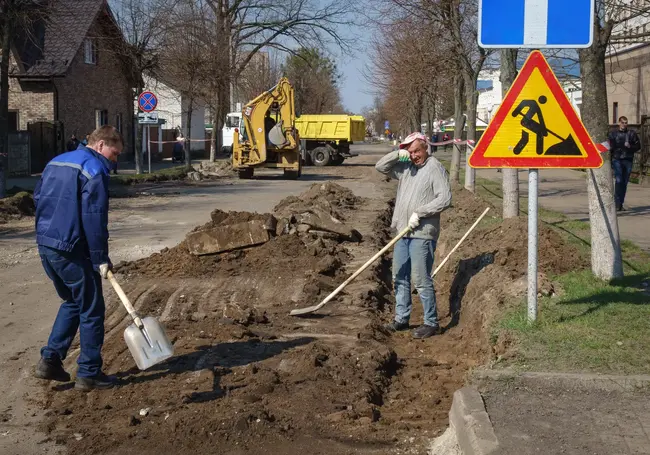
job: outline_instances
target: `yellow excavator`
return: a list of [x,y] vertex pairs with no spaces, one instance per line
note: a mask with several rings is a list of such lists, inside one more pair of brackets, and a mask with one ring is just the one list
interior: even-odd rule
[[249,179],[253,177],[255,169],[265,168],[283,169],[285,178],[296,179],[301,176],[302,169],[299,135],[295,125],[294,90],[287,78],[282,77],[274,87],[260,95],[245,105],[242,110],[241,135],[236,131],[233,138],[233,146],[232,161],[233,167],[238,173],[240,179]]

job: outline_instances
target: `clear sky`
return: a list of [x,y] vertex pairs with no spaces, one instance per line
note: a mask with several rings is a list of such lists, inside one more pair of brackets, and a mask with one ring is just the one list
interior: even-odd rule
[[357,51],[353,58],[345,56],[340,57],[337,61],[340,72],[343,74],[343,80],[341,84],[341,94],[344,107],[350,112],[360,113],[362,108],[367,106],[371,106],[373,102],[372,88],[365,79],[362,73],[364,66],[368,63],[369,57],[364,47]]

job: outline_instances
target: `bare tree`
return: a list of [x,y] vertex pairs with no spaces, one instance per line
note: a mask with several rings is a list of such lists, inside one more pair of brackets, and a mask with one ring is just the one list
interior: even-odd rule
[[352,25],[354,2],[342,2],[338,0],[293,0],[289,2],[278,2],[274,0],[200,0],[210,8],[216,31],[212,45],[217,49],[222,63],[217,71],[211,74],[214,86],[217,91],[215,95],[218,106],[213,131],[213,135],[221,131],[226,113],[230,106],[232,89],[250,62],[260,51],[273,49],[283,52],[292,53],[300,47],[324,47],[327,42],[332,42],[343,48],[349,47],[350,41],[342,36],[338,27]]
[[[622,0],[598,0],[596,4],[596,13],[594,23],[594,42],[591,47],[579,51],[583,96],[582,110],[589,115],[583,115],[583,122],[597,144],[606,140],[608,131],[608,116],[606,70],[606,54],[609,45],[627,41],[634,34],[636,39],[647,38],[647,33],[629,33],[624,30],[617,33],[613,33],[617,26],[631,17],[650,14],[650,5],[646,2],[633,2]],[[623,276],[622,258],[614,195],[610,153],[602,153],[605,164],[600,168],[587,171],[587,179],[590,217],[591,245],[591,261],[593,274],[603,279],[609,280]]]
[[177,3],[174,13],[174,22],[168,26],[162,44],[165,50],[164,54],[159,57],[160,73],[165,82],[181,93],[181,105],[185,112],[186,117],[185,158],[185,165],[187,169],[191,169],[191,149],[192,119],[195,110],[207,96],[206,89],[212,67],[211,47],[207,45],[206,35],[209,31],[209,22],[206,18],[207,11],[201,4],[197,4],[194,0],[188,0]]
[[[503,210],[503,219],[517,217],[519,214],[519,184],[518,169],[503,169],[502,174]],[[502,85],[502,99],[514,81],[517,74],[516,64],[518,51],[515,49],[502,49],[500,53],[501,60],[500,65],[501,70],[500,77]]]
[[[134,89],[132,95],[132,102],[136,103],[133,110],[137,111],[137,97],[145,89],[144,75],[155,76],[158,69],[161,42],[169,21],[165,11],[173,7],[174,0],[120,0],[115,2],[116,20],[122,31],[125,40],[119,42],[118,52],[124,57],[120,59],[125,65],[126,72]],[[136,173],[142,173],[142,155],[143,125],[137,125],[134,156]]]

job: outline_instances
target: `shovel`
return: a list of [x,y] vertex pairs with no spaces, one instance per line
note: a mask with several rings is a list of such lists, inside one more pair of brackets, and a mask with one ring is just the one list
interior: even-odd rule
[[320,303],[314,306],[299,309],[295,309],[290,312],[291,316],[302,315],[316,311],[321,308],[330,301],[341,291],[359,275],[367,268],[387,251],[412,229],[408,227],[403,230],[390,242],[370,259],[351,276],[329,295]]
[[157,319],[149,316],[141,319],[111,271],[109,271],[107,277],[127,311],[132,318],[134,322],[125,329],[124,334],[124,338],[130,352],[140,370],[144,370],[173,356],[173,347],[166,334],[162,326]]

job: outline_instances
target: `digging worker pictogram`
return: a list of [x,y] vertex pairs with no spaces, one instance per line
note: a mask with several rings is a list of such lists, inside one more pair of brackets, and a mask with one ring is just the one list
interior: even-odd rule
[[399,181],[391,228],[401,231],[408,227],[412,230],[395,244],[392,269],[396,298],[395,319],[385,327],[392,332],[407,330],[412,309],[411,292],[412,279],[424,311],[424,323],[413,331],[413,338],[425,338],[435,335],[439,332],[439,327],[434,286],[431,275],[436,245],[440,231],[440,213],[451,205],[451,191],[446,171],[440,162],[431,154],[426,135],[420,133],[411,133],[399,146],[399,150],[387,154],[376,163],[376,170]]
[[101,278],[107,278],[108,272],[112,267],[108,252],[108,186],[111,163],[116,161],[124,146],[124,140],[115,127],[105,125],[91,133],[87,146],[80,145],[75,151],[61,154],[48,163],[34,191],[34,200],[36,207],[36,231],[38,248],[42,264],[58,295],[63,301],[59,310],[46,346],[41,349],[41,356],[34,373],[37,378],[65,382],[70,381],[70,375],[64,370],[62,362],[66,357],[76,333],[80,332],[80,351],[75,388],[84,391],[113,387],[115,380],[103,374],[101,350],[104,340],[105,303],[103,298]]
[[[536,137],[535,151],[537,155],[574,156],[582,155],[571,133],[566,139],[551,130],[546,126],[541,106],[545,105],[548,101],[547,97],[542,95],[536,100],[522,100],[511,114],[514,117],[522,116],[521,123],[522,128],[520,141],[514,146],[513,153],[519,156],[528,144],[530,139],[530,132],[534,133]],[[544,139],[550,135],[558,138],[560,142],[545,149]]]
[[[522,116],[521,124],[523,128],[521,138],[514,149],[514,154],[519,155],[529,142],[529,134],[526,129],[532,132],[536,135],[536,153],[541,156],[544,152],[544,138],[548,136],[549,132],[546,127],[540,105],[546,104],[547,99],[544,95],[538,98],[539,103],[534,100],[522,100],[512,114],[513,117]],[[533,118],[537,117],[537,121]],[[524,114],[524,109],[527,109]]]

